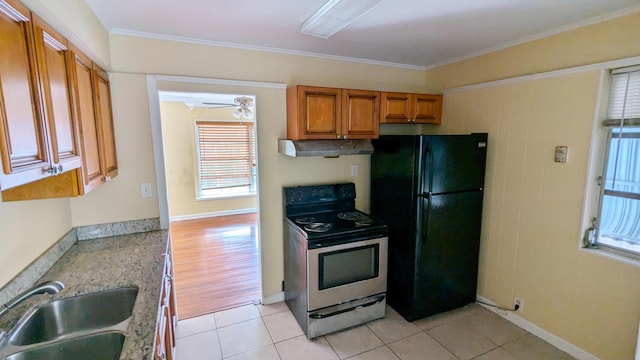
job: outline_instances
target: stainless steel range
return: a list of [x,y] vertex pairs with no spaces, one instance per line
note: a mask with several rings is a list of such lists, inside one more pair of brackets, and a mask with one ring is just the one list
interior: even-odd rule
[[283,188],[285,218],[284,216],[285,300],[308,339],[384,317],[386,300],[388,227],[355,208],[355,185],[351,183],[340,184],[290,187]]

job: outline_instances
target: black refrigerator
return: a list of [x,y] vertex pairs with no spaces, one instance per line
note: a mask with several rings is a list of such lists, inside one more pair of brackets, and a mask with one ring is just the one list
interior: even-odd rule
[[412,321],[463,306],[476,300],[479,252],[487,142],[487,133],[475,133],[467,135],[388,135],[372,141],[374,149],[371,159],[371,214],[388,225],[389,230],[388,269],[388,304],[408,321]]

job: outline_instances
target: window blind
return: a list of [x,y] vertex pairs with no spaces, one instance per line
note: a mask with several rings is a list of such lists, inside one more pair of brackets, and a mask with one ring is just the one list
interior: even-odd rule
[[640,67],[632,67],[634,68],[619,69],[612,73],[612,82],[609,97],[610,101],[606,119],[603,124],[608,127],[625,126],[640,126]]
[[252,182],[252,170],[255,158],[254,139],[255,135],[253,123],[212,122],[206,121],[197,121],[196,126],[198,145],[199,182],[201,190],[217,189],[233,187],[250,186]]

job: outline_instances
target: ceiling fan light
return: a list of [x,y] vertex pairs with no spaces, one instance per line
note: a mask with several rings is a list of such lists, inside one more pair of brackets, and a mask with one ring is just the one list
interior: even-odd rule
[[237,109],[237,110],[232,113],[233,117],[236,119],[240,119],[241,115],[242,117],[242,112],[240,108]]
[[329,0],[318,10],[302,24],[300,31],[305,34],[327,39],[333,35],[369,12],[383,0]]
[[196,103],[194,99],[189,97],[185,97],[184,100],[185,105],[189,107],[192,110]]

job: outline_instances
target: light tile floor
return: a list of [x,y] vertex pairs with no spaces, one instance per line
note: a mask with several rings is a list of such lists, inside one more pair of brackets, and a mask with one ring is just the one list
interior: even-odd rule
[[572,357],[508,321],[476,304],[472,304],[463,308],[410,323],[406,321],[391,308],[387,307],[386,318],[311,340],[306,338],[284,302],[271,305],[249,305],[180,321],[177,328],[176,360],[328,360],[339,359],[362,360],[514,360],[573,359]]

